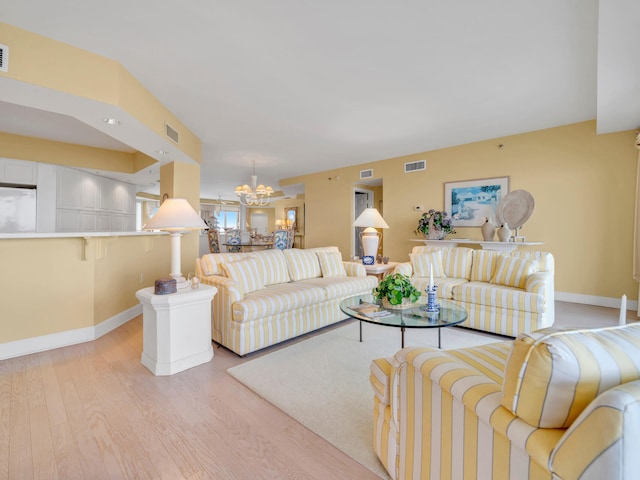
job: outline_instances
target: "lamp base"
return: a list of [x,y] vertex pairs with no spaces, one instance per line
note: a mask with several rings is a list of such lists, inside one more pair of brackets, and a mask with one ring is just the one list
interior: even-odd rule
[[175,279],[176,281],[176,288],[179,289],[187,288],[187,287],[191,286],[190,282],[189,282],[183,277],[181,273],[179,274],[171,274],[171,277]]

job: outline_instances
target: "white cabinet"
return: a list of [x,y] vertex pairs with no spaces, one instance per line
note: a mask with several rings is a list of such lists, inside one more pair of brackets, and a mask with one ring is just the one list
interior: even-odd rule
[[37,185],[37,163],[35,162],[17,160],[0,158],[0,183],[3,183],[19,185]]
[[78,170],[63,168],[59,168],[57,178],[57,204],[58,208],[93,210],[97,209],[98,181],[98,177],[94,175]]
[[130,184],[99,176],[79,170],[69,168],[59,167],[57,175],[57,213],[56,230],[63,232],[80,231],[78,232],[93,231],[115,232],[135,230],[135,185]]

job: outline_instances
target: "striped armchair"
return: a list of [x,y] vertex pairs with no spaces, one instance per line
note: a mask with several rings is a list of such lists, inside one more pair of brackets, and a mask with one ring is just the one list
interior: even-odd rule
[[501,479],[626,480],[639,477],[640,467],[640,356],[640,323],[623,326],[590,330],[559,331],[548,329],[529,334],[521,334],[514,342],[503,342],[477,347],[445,351],[426,348],[405,348],[389,359],[377,359],[372,362],[370,379],[374,392],[374,449],[393,479],[454,479],[477,480]]

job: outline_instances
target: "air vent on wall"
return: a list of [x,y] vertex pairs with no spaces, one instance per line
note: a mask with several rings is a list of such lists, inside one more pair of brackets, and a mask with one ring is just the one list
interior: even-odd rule
[[4,45],[0,45],[0,71],[3,72],[8,72],[9,51],[9,47]]
[[165,123],[165,130],[166,134],[171,140],[177,144],[178,142],[179,144],[179,133],[167,123]]
[[369,169],[365,170],[361,170],[360,173],[360,179],[368,179],[373,177],[373,171],[372,169]]
[[405,173],[409,173],[417,171],[426,170],[426,160],[420,160],[418,161],[405,163],[404,166],[404,171]]

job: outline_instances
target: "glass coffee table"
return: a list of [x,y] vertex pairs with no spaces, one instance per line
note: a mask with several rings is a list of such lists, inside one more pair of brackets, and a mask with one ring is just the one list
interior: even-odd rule
[[362,343],[362,322],[394,327],[399,327],[401,331],[401,347],[404,348],[404,336],[405,328],[438,328],[438,348],[441,348],[441,338],[440,329],[462,323],[467,319],[467,313],[465,309],[445,300],[438,300],[439,312],[426,312],[426,304],[420,304],[404,309],[390,309],[383,307],[380,301],[370,294],[348,297],[340,303],[340,310],[347,315],[360,321],[360,339]]

